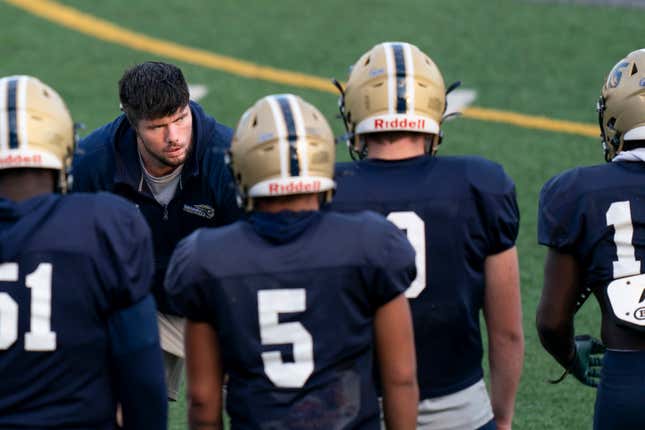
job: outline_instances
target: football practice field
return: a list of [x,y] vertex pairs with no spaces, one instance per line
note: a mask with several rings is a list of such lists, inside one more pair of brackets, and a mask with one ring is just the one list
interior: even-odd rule
[[[463,82],[460,103],[470,102],[462,118],[445,123],[445,138],[438,154],[477,154],[499,162],[515,180],[521,213],[519,248],[526,347],[525,366],[516,405],[514,429],[591,429],[595,391],[569,377],[558,386],[546,383],[563,371],[540,345],[533,322],[542,284],[542,268],[545,251],[536,241],[537,200],[541,186],[550,176],[570,167],[604,162],[598,135],[595,106],[604,78],[613,65],[631,50],[645,47],[645,12],[644,1],[468,0],[329,0],[314,2],[291,0],[120,0],[98,1],[74,0],[0,0],[0,75],[32,74],[58,90],[67,102],[75,120],[86,125],[82,135],[119,114],[117,82],[125,68],[148,59],[178,63],[205,109],[220,121],[233,127],[242,112],[261,96],[273,93],[295,92],[317,106],[326,115],[338,136],[344,131],[336,115],[337,97],[329,78],[346,79],[349,65],[374,44],[390,39],[411,42],[429,54],[438,65],[447,84],[459,79]],[[576,332],[599,336],[599,309],[592,298],[576,316]],[[185,400],[171,406],[170,429],[185,429]],[[346,146],[339,144],[337,153],[340,160],[348,159]]]

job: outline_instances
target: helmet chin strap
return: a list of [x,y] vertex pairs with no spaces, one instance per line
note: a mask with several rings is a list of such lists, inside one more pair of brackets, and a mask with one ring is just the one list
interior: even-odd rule
[[351,120],[346,112],[345,105],[345,91],[342,85],[335,77],[332,82],[338,90],[340,94],[339,101],[338,99],[339,116],[343,121],[344,126],[346,133],[339,137],[336,142],[344,141],[347,145],[350,156],[354,161],[365,157],[366,153],[362,148],[359,152],[354,146],[355,136],[351,126]]
[[617,133],[610,139],[607,138],[604,127],[604,113],[606,109],[606,102],[604,96],[599,97],[596,107],[598,114],[598,119],[600,130],[601,143],[604,153],[605,162],[611,162],[613,158],[618,152],[620,148],[620,143],[621,133]]

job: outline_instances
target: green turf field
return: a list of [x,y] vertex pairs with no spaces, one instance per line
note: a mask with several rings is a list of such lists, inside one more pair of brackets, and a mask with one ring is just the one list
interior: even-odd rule
[[[645,46],[645,9],[542,1],[500,0],[372,0],[305,2],[293,0],[171,0],[103,1],[65,0],[55,4],[23,0],[17,3],[51,7],[62,4],[143,35],[271,67],[322,77],[345,78],[349,65],[376,42],[399,39],[416,44],[435,60],[448,83],[461,78],[464,87],[478,91],[474,106],[595,125],[596,119],[594,107],[605,74],[627,52]],[[560,369],[540,347],[534,327],[534,314],[541,287],[544,250],[536,244],[536,220],[537,198],[541,185],[556,172],[577,165],[603,162],[598,138],[464,118],[445,124],[446,137],[439,154],[479,154],[502,163],[516,181],[522,219],[519,241],[526,347],[524,374],[518,396],[514,429],[590,429],[595,392],[570,378],[555,387],[545,381],[560,374]],[[75,119],[91,129],[113,118],[118,112],[117,81],[125,68],[143,60],[158,59],[179,63],[191,84],[207,85],[209,92],[200,102],[216,119],[233,126],[243,110],[258,98],[269,93],[296,92],[324,111],[338,135],[342,124],[336,119],[336,96],[328,92],[243,77],[185,58],[180,60],[169,53],[153,54],[92,37],[52,22],[0,0],[0,76],[19,73],[35,75],[58,90],[67,101]],[[576,319],[578,331],[599,335],[596,304],[589,302]],[[171,406],[171,429],[185,429],[185,402]],[[339,148],[339,158],[347,158],[345,148]]]

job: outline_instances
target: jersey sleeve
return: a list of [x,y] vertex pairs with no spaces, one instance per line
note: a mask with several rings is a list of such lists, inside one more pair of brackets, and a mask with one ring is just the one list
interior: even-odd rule
[[370,257],[372,273],[369,289],[372,304],[376,307],[382,306],[404,292],[410,285],[416,276],[415,251],[405,236],[404,232],[384,218],[374,214],[373,218],[382,218],[377,221],[377,228],[370,232],[372,237],[365,241]]
[[500,165],[492,162],[486,161],[485,169],[481,169],[475,178],[470,177],[476,192],[476,203],[483,222],[482,228],[486,243],[486,249],[487,255],[497,254],[514,246],[518,236],[520,218],[514,182],[503,169]]
[[99,242],[96,264],[111,306],[116,309],[129,306],[139,301],[150,292],[151,284],[154,268],[153,250],[150,230],[146,222],[133,204],[119,197],[103,193],[99,194],[100,202],[97,208],[96,230]]
[[[170,305],[187,318],[194,321],[209,321],[210,313],[205,305],[209,302],[207,298],[208,291],[204,286],[205,272],[199,267],[197,246],[199,239],[200,231],[198,230],[180,241],[172,255],[165,277],[164,286]],[[211,279],[210,286],[215,281]]]
[[112,314],[108,321],[108,326],[110,338],[113,381],[118,400],[122,407],[124,430],[146,428],[165,429],[167,417],[167,398],[163,362],[159,340],[155,303],[152,296],[148,295],[136,304]]
[[540,194],[538,210],[538,243],[568,253],[574,253],[577,244],[581,235],[585,217],[584,213],[580,213],[580,208],[575,203],[577,193],[571,185],[573,172],[566,172],[549,180],[543,187]]

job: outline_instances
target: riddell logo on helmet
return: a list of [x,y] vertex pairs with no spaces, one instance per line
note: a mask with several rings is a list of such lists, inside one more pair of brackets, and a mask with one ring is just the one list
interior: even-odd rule
[[269,183],[268,188],[269,194],[278,194],[276,195],[285,194],[312,193],[321,191],[321,182],[318,180],[311,182],[301,182],[303,181],[288,183],[290,184],[285,185],[277,183]]
[[0,157],[0,166],[4,167],[11,166],[21,166],[32,165],[36,166],[42,164],[42,156],[37,154],[32,156],[16,155],[11,155],[4,157]]
[[408,120],[407,118],[401,119],[397,118],[389,121],[382,119],[374,119],[374,129],[378,130],[379,129],[387,130],[394,129],[413,129],[424,130],[426,121],[425,119],[413,120]]

